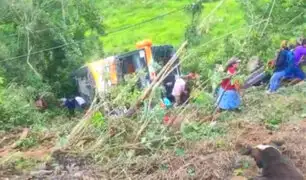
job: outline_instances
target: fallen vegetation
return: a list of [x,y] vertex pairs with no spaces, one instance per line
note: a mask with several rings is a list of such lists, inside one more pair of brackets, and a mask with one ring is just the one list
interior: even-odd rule
[[[198,114],[191,118],[195,108],[185,107],[185,112],[179,116],[180,126],[170,126],[163,125],[163,119],[164,109],[157,107],[147,112],[140,112],[140,117],[136,119],[113,119],[105,120],[103,126],[98,128],[88,124],[83,127],[83,131],[78,140],[63,149],[56,149],[56,136],[50,132],[42,136],[36,135],[32,136],[32,130],[21,130],[4,134],[1,143],[1,176],[5,177],[60,178],[64,179],[69,178],[120,179],[229,179],[234,176],[251,177],[257,174],[257,168],[253,160],[238,153],[244,145],[256,145],[262,143],[270,143],[276,141],[282,141],[281,151],[292,159],[298,168],[306,175],[305,152],[303,151],[306,147],[304,134],[306,130],[306,125],[303,116],[305,110],[300,105],[306,100],[303,95],[306,91],[305,84],[282,90],[280,94],[272,95],[267,95],[257,89],[253,89],[246,93],[244,97],[245,106],[242,113],[230,113],[226,112],[219,115],[217,119],[218,123],[214,126],[210,125],[209,121],[198,123],[204,117]],[[279,113],[278,108],[284,109],[278,117],[273,115]],[[18,146],[6,148],[17,142]],[[199,108],[198,113],[203,113],[204,109]],[[277,121],[269,118],[281,118]],[[286,100],[286,104],[278,102]],[[32,137],[37,138],[33,142]],[[292,96],[287,96],[288,92]],[[82,121],[78,122],[84,125]]]
[[[214,98],[210,90],[220,82],[213,69],[217,62],[221,64],[233,55],[241,57],[243,68],[250,56],[257,55],[265,61],[272,58],[280,40],[299,36],[305,32],[303,0],[275,4],[264,0],[252,1],[221,1],[209,3],[202,1],[189,5],[187,1],[178,2],[166,1],[159,4],[154,1],[145,1],[139,4],[132,1],[127,2],[128,10],[123,3],[116,10],[112,1],[98,4],[94,1],[72,1],[66,4],[59,1],[41,1],[37,4],[30,1],[10,4],[6,1],[0,2],[1,14],[7,14],[1,21],[0,62],[4,64],[0,69],[0,177],[10,179],[198,179],[218,180],[251,178],[259,173],[254,160],[239,153],[247,144],[253,146],[263,143],[282,142],[281,151],[290,158],[306,177],[306,143],[305,139],[306,125],[306,109],[304,108],[306,88],[305,83],[281,89],[279,93],[271,95],[264,94],[265,87],[252,88],[243,92],[243,105],[240,113],[232,112],[214,113]],[[99,103],[95,101],[86,115],[78,113],[73,119],[67,118],[67,112],[58,106],[57,98],[73,93],[73,84],[68,78],[71,72],[93,57],[103,57],[102,41],[108,51],[121,52],[134,46],[135,41],[148,37],[156,37],[153,42],[161,43],[168,42],[177,46],[185,38],[190,44],[182,51],[181,64],[183,72],[196,71],[202,77],[192,84],[193,90],[189,104],[178,108],[166,109],[159,106],[161,89],[157,86],[158,82],[145,91],[137,90],[130,92],[137,80],[137,76],[127,79],[126,84],[111,90],[109,98]],[[187,9],[164,21],[157,21],[151,26],[141,27],[116,36],[107,36],[105,31],[120,25],[126,25],[146,19],[146,15],[157,15],[161,13],[161,7],[168,5],[170,10],[187,5]],[[120,116],[109,116],[104,107],[121,107],[135,104],[136,110],[132,117]],[[34,107],[34,100],[37,95],[43,95],[51,103],[47,110],[41,111]],[[100,10],[105,14],[106,28]],[[110,9],[103,10],[108,4]],[[218,123],[212,124],[212,119]],[[189,24],[186,28],[181,25]],[[167,114],[168,120],[163,119]],[[282,13],[285,8],[287,13]]]

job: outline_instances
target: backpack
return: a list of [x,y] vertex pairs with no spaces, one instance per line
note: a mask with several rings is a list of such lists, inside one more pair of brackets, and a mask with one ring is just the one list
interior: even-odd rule
[[294,64],[294,53],[292,51],[288,51],[287,55],[287,59],[288,67],[292,67]]

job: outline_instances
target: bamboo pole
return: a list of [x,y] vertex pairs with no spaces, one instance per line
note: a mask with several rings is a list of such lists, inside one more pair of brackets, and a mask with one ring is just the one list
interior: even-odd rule
[[135,103],[128,111],[126,114],[126,117],[130,117],[135,114],[135,113],[139,108],[142,102],[151,94],[152,90],[156,88],[162,81],[166,76],[165,76],[174,63],[178,58],[187,44],[187,41],[185,41],[167,63],[161,70],[158,74],[157,76],[149,86],[148,88],[144,90],[144,91],[140,97]]

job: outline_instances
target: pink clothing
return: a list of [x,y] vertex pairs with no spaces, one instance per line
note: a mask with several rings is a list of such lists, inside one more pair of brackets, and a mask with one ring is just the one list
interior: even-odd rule
[[175,82],[172,92],[172,95],[175,96],[179,96],[183,94],[185,90],[186,83],[182,78],[178,78]]

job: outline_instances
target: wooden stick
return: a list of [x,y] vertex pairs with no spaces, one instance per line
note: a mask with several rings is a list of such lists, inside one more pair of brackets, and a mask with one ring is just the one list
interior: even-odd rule
[[174,56],[171,57],[171,58],[167,63],[161,70],[158,74],[157,76],[150,85],[146,90],[145,88],[145,90],[140,97],[136,102],[128,111],[126,114],[127,117],[131,117],[138,109],[143,101],[148,97],[158,82],[161,82],[160,78],[161,79],[163,76],[165,79],[164,75],[171,67],[178,58],[187,44],[187,41],[185,41],[180,47],[177,51]]

